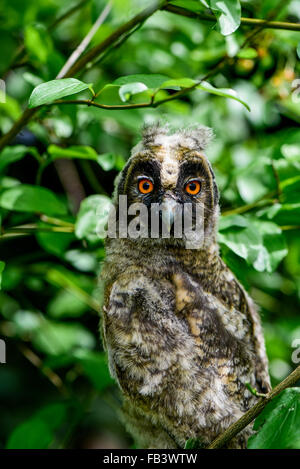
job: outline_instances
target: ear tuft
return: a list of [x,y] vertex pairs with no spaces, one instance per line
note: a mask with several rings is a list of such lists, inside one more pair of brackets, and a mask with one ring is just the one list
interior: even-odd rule
[[191,146],[192,141],[193,142],[193,146],[197,148],[197,149],[204,150],[208,145],[210,143],[214,136],[213,130],[211,128],[204,126],[190,126],[190,127],[183,129],[181,132],[184,141],[185,140],[190,141],[190,144],[187,146]]
[[167,135],[169,131],[169,127],[168,124],[162,124],[161,122],[157,122],[157,123],[149,125],[145,124],[144,125],[142,129],[142,140],[144,145],[148,145],[155,141],[155,138],[159,135]]

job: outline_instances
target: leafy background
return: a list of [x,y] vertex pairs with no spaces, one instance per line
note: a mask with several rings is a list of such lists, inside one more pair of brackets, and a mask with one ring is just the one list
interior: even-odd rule
[[[299,76],[300,34],[296,31],[254,28],[240,24],[240,17],[269,18],[297,23],[300,15],[300,1],[246,1],[175,1],[170,4],[196,12],[215,15],[213,21],[203,21],[159,10],[122,43],[114,46],[98,63],[77,73],[76,80],[42,85],[54,79],[71,53],[86,35],[105,6],[102,0],[79,1],[79,8],[62,18],[77,3],[65,0],[3,0],[0,22],[1,57],[0,70],[6,85],[6,102],[0,102],[0,132],[6,134],[25,108],[62,99],[91,99],[92,93],[100,91],[94,103],[111,106],[132,105],[132,109],[106,109],[83,105],[61,104],[42,107],[34,118],[0,154],[1,257],[2,287],[0,294],[0,336],[7,344],[7,364],[0,366],[0,448],[48,448],[79,447],[126,448],[135,445],[118,419],[119,393],[109,375],[98,332],[101,286],[97,280],[105,253],[102,240],[95,235],[97,208],[107,206],[115,178],[138,139],[142,123],[163,120],[177,127],[197,123],[213,127],[216,137],[208,151],[220,187],[222,215],[219,236],[221,255],[260,306],[273,386],[288,375],[295,366],[295,343],[300,337],[299,305],[300,287],[300,129],[299,97],[293,81]],[[299,388],[286,391],[255,423],[256,429],[267,422],[250,447],[300,447],[299,422]],[[107,19],[93,37],[90,47],[95,46],[149,3],[145,1],[114,0]],[[278,434],[271,431],[282,421],[281,408],[286,410],[285,426],[291,432]],[[174,100],[174,94],[194,85],[205,76],[207,82]],[[134,108],[134,104],[148,102],[167,101],[156,107]],[[228,89],[238,93],[238,101],[231,99]]]

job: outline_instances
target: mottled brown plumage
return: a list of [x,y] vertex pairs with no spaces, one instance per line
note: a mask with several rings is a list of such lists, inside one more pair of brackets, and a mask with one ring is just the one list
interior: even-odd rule
[[[142,448],[182,448],[188,438],[198,438],[206,445],[255,403],[256,399],[245,387],[246,381],[262,392],[269,389],[269,377],[263,337],[255,305],[221,258],[216,240],[216,228],[219,211],[218,192],[211,167],[203,152],[212,132],[206,128],[190,129],[169,134],[166,128],[155,126],[144,130],[142,142],[134,148],[130,159],[118,178],[115,194],[115,203],[118,207],[117,195],[127,194],[129,204],[137,201],[147,204],[172,197],[181,203],[190,202],[204,204],[204,242],[200,249],[187,249],[183,239],[119,239],[108,239],[106,245],[107,256],[102,272],[105,288],[102,327],[103,342],[108,354],[110,370],[122,390],[124,422]],[[150,197],[140,193],[137,186],[138,178],[147,175],[154,181],[154,190]],[[201,182],[201,192],[192,198],[184,190],[186,180],[196,176]],[[229,447],[244,448],[250,431],[246,429],[230,443]]]

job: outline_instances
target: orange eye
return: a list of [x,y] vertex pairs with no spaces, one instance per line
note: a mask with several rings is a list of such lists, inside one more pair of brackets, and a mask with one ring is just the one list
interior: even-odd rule
[[186,192],[191,195],[197,195],[200,191],[201,187],[201,183],[197,180],[192,180],[188,182],[185,188]]
[[139,191],[144,194],[148,194],[148,193],[152,192],[154,187],[152,181],[146,178],[144,178],[139,181],[138,186]]

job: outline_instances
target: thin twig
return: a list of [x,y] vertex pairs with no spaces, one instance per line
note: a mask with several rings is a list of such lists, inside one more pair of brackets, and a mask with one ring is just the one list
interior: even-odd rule
[[65,77],[73,76],[80,71],[83,70],[86,65],[91,62],[110,47],[120,40],[123,35],[126,34],[134,28],[140,23],[144,22],[158,10],[163,8],[167,4],[167,0],[160,0],[155,2],[149,7],[148,7],[134,17],[126,23],[122,25],[118,28],[109,36],[101,43],[96,45],[83,55],[65,75]]
[[244,213],[249,211],[255,208],[264,206],[272,204],[276,202],[273,198],[276,194],[276,191],[272,191],[267,194],[257,201],[252,203],[241,206],[233,209],[221,211],[223,216],[238,214]]
[[[259,26],[265,29],[275,29],[296,31],[300,31],[300,24],[296,23],[262,20],[264,19],[249,18],[241,17],[241,25],[252,26]],[[201,13],[197,13],[187,9],[173,5],[169,4],[165,6],[164,10],[168,11],[172,13],[190,18],[194,18],[198,19],[202,21],[212,22],[216,23],[216,17],[211,14]]]
[[103,23],[107,17],[111,10],[111,1],[105,7],[88,33],[77,47],[70,56],[58,74],[56,78],[58,79],[64,77],[68,71],[75,63],[86,49],[93,37]]
[[26,359],[30,361],[30,363],[40,370],[46,377],[59,391],[59,392],[65,396],[69,396],[69,392],[59,375],[53,371],[50,367],[44,366],[42,361],[38,355],[34,352],[27,346],[20,344],[18,347],[19,349]]
[[105,194],[103,195],[110,196],[100,183],[97,176],[94,171],[89,160],[79,160],[79,164],[83,171],[85,175],[85,176],[89,183],[94,193]]
[[295,230],[299,230],[300,229],[300,225],[282,225],[284,226],[280,226],[280,229],[283,231]]
[[280,383],[263,398],[262,398],[238,420],[227,428],[224,433],[218,436],[206,449],[216,449],[221,448],[241,431],[258,416],[270,401],[275,397],[282,391],[287,388],[292,386],[297,383],[300,378],[300,366],[298,366],[289,376]]
[[277,199],[278,202],[280,199],[281,194],[280,181],[279,175],[273,161],[272,160],[271,165],[272,169],[276,183]]
[[81,99],[79,100],[59,100],[55,101],[52,103],[47,104],[44,106],[61,105],[70,104],[81,105],[85,105],[107,110],[121,110],[143,108],[152,106],[150,102],[133,104],[115,105],[110,105],[100,104],[95,102],[91,100],[87,100]]
[[37,232],[44,232],[67,233],[74,233],[74,225],[68,226],[51,226],[47,227],[43,226],[39,226],[34,224],[27,224],[25,225],[21,225],[5,229],[2,226],[1,231],[0,238],[4,238],[14,234],[20,235],[20,234],[24,235],[33,234]]
[[287,6],[290,2],[290,0],[286,0],[286,2],[281,2],[279,3],[273,8],[269,11],[265,20],[264,19],[264,23],[258,24],[256,26],[246,37],[240,49],[245,48],[252,40],[258,34],[265,29],[265,23],[270,22],[275,19],[283,8]]
[[74,224],[70,222],[60,219],[53,217],[48,216],[44,214],[43,213],[40,217],[41,221],[42,221],[49,224],[62,226],[69,227],[73,227],[74,229]]
[[[71,16],[80,9],[91,0],[83,0],[72,7],[63,14],[57,18],[48,26],[47,31],[50,32],[58,26],[62,22]],[[16,68],[23,66],[27,63],[26,56],[24,57],[25,50],[25,46],[23,43],[18,49],[13,59],[8,68],[4,71],[3,76],[3,80],[9,71]]]
[[76,4],[60,16],[53,21],[49,26],[48,28],[47,28],[49,32],[56,28],[60,23],[67,19],[71,16],[88,3],[91,1],[89,0],[83,0]]
[[151,107],[155,108],[161,105],[179,98],[183,96],[197,87],[204,80],[199,80],[190,87],[182,89],[171,95],[166,98],[154,101],[154,95],[148,102],[142,103],[129,104],[119,105],[109,105],[97,103],[92,100],[83,100],[85,99],[77,100],[57,100],[44,106],[51,106],[57,104],[78,104],[97,107],[97,108],[109,110],[123,110],[143,108]]
[[116,42],[111,46],[103,53],[92,62],[91,63],[91,67],[95,66],[97,63],[97,66],[100,62],[102,63],[111,52],[116,49],[122,46],[123,43],[126,42],[128,38],[142,27],[145,21],[143,21],[140,23],[131,30],[126,34],[125,34]]

